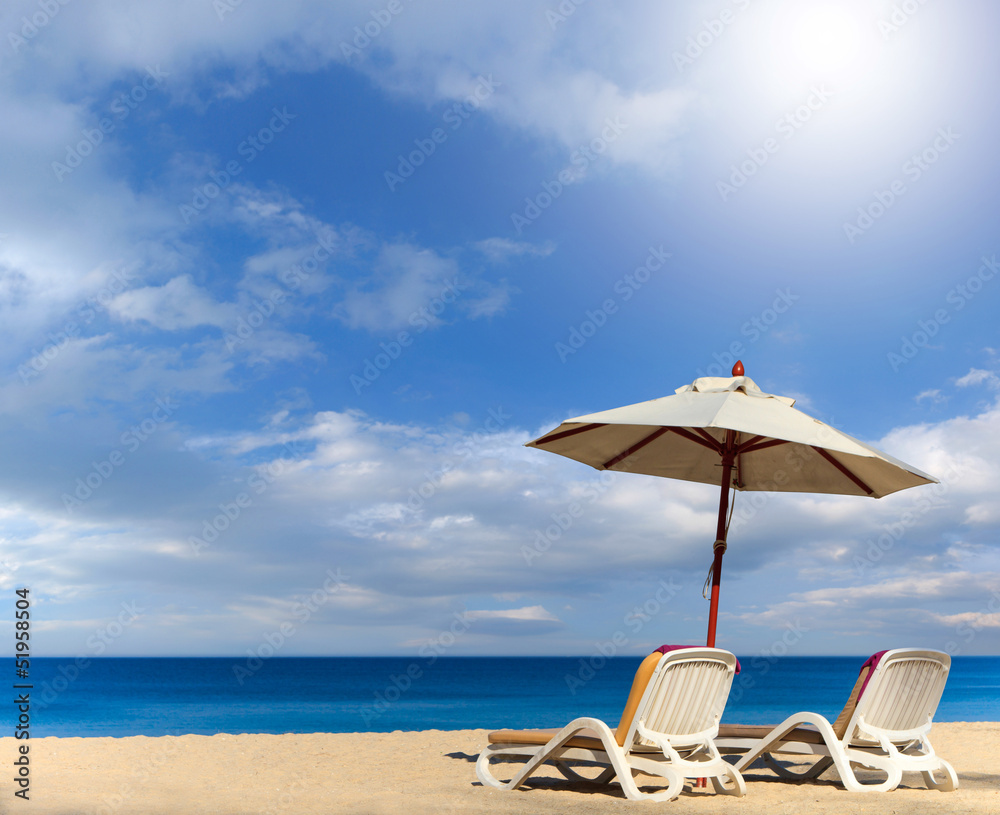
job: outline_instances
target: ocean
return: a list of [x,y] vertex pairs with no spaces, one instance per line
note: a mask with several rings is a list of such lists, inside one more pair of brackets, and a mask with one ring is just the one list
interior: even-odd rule
[[[389,732],[396,730],[557,727],[580,715],[595,716],[616,726],[640,658],[582,657],[458,657],[424,658],[334,657],[253,659],[243,658],[97,658],[78,662],[70,658],[32,658],[30,678],[14,682],[31,684],[31,736],[150,736],[229,733]],[[734,683],[723,721],[753,724],[776,724],[795,711],[812,710],[833,719],[842,707],[865,657],[770,657],[741,657],[743,670]],[[1000,721],[1000,657],[957,656],[935,721]]]

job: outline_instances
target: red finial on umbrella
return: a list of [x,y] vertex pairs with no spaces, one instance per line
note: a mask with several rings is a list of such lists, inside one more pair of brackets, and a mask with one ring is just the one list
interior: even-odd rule
[[732,377],[744,376],[744,367],[741,361],[738,359],[732,369]]

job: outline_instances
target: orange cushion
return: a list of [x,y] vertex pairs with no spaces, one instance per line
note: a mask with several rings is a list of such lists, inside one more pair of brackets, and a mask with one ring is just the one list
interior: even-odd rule
[[[721,724],[718,739],[731,738],[745,738],[762,739],[772,731],[774,726],[770,726],[730,724]],[[818,744],[823,743],[822,737],[817,731],[806,728],[795,728],[784,737],[784,741]]]
[[617,743],[624,747],[624,742],[643,695],[656,668],[664,654],[654,651],[643,660],[635,675],[629,695],[618,726],[615,730]]
[[[551,729],[527,730],[502,730],[491,732],[488,737],[489,743],[494,744],[506,744],[545,745],[560,729],[553,728]],[[588,729],[582,731],[567,742],[567,746],[598,750],[605,750],[598,735],[593,731]]]
[[[538,746],[545,745],[560,730],[554,728],[534,730],[502,730],[491,732],[488,737],[489,744],[516,744]],[[596,732],[585,728],[568,741],[566,746],[601,751],[605,751],[605,747]],[[634,745],[630,752],[635,753],[658,753],[659,749],[653,746],[641,745]],[[618,735],[613,728],[612,732],[618,739]]]

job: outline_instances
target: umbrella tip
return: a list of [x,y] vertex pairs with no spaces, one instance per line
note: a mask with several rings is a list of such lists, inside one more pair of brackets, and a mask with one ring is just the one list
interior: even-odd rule
[[741,361],[738,359],[732,369],[732,376],[735,377],[744,376],[744,367]]

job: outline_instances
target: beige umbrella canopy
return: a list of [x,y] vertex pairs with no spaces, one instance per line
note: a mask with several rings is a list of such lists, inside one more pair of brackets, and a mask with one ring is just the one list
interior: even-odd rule
[[903,489],[936,482],[936,479],[793,408],[794,399],[765,393],[744,373],[742,363],[735,364],[732,378],[704,377],[676,390],[674,395],[570,419],[526,446],[547,450],[598,468],[722,485],[714,558],[708,645],[714,647],[722,557],[726,547],[726,518],[730,489],[857,495],[878,498]]

